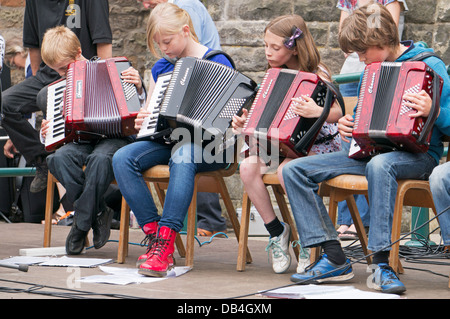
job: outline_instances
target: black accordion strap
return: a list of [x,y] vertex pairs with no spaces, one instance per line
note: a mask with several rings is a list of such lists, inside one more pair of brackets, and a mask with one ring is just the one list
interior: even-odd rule
[[307,155],[307,147],[317,135],[316,133],[320,130],[327,118],[333,104],[333,96],[337,99],[343,113],[341,114],[345,115],[345,106],[343,98],[340,92],[335,85],[327,81],[323,81],[327,87],[326,97],[322,113],[318,119],[314,123],[306,133],[298,142],[294,147],[296,151]]
[[235,64],[233,60],[230,55],[224,52],[225,51],[217,50],[213,50],[209,52],[203,57],[203,59],[208,60],[212,57],[220,54],[224,55],[230,62],[233,68],[236,69]]
[[436,53],[428,51],[424,51],[424,52],[419,53],[406,61],[421,61],[429,57],[435,57],[439,59],[441,59]]
[[[231,57],[230,55],[223,51],[219,50],[212,50],[205,54],[205,56],[201,59],[206,60],[208,60],[214,56],[221,54],[225,56],[230,62],[230,63],[234,69],[236,68],[235,65],[234,61]],[[172,59],[166,56],[164,56],[164,59],[173,64],[175,64],[177,60],[178,59]]]
[[324,81],[328,88],[330,90],[334,93],[335,97],[337,100],[341,108],[343,116],[345,115],[345,105],[344,100],[339,90],[334,84],[330,82]]

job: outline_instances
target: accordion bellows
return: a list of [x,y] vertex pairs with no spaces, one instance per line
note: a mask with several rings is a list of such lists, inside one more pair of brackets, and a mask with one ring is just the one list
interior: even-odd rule
[[123,56],[104,60],[92,61],[77,61],[69,65],[66,78],[55,82],[49,85],[47,97],[47,118],[50,122],[48,132],[46,136],[45,146],[48,151],[53,150],[68,142],[80,142],[101,138],[118,138],[132,135],[137,133],[134,127],[134,121],[141,106],[135,85],[126,82],[121,79],[121,73],[132,65]]

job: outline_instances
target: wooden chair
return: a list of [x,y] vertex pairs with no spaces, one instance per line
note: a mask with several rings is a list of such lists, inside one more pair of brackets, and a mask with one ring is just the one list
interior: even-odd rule
[[[329,214],[332,221],[335,225],[337,215],[338,203],[341,201],[345,200],[349,209],[352,218],[364,253],[366,256],[371,252],[367,250],[367,235],[356,205],[353,195],[365,195],[367,199],[368,191],[368,184],[367,179],[363,176],[344,174],[323,182],[320,186],[319,195],[323,197],[328,196],[329,198]],[[314,259],[315,261],[318,257],[320,250],[316,249]],[[371,265],[371,259],[369,256],[366,261]]]
[[[51,239],[52,221],[54,206],[54,194],[55,186],[58,181],[49,171],[48,174],[47,185],[46,198],[45,217],[44,234],[44,238],[43,247],[51,247]],[[119,245],[118,250],[118,262],[124,263],[124,254],[126,254],[125,247]],[[124,199],[122,197],[122,210],[121,215],[125,215],[124,214],[123,210],[127,207]],[[89,241],[87,237],[85,247],[89,246]],[[123,221],[121,219],[121,224],[120,226],[122,231],[123,224],[122,226]],[[129,216],[128,218],[128,227],[129,225]]]
[[[54,194],[55,186],[58,181],[49,171],[48,174],[47,184],[46,197],[45,217],[44,222],[45,220],[44,229],[44,238],[43,247],[51,247],[51,238],[52,222],[54,206]],[[89,246],[89,241],[87,237],[86,240],[85,246]]]
[[[298,241],[298,234],[293,220],[284,196],[285,194],[283,187],[282,187],[278,178],[277,173],[271,173],[263,175],[263,181],[266,187],[270,186],[273,192],[279,208],[283,221],[287,223],[291,228],[291,242]],[[250,263],[252,261],[245,257],[248,250],[248,237],[251,203],[251,201],[244,189],[242,204],[241,226],[237,269],[239,271],[244,271],[246,263]],[[299,248],[297,244],[293,248],[298,261],[299,253]]]
[[51,247],[51,238],[52,222],[54,203],[54,195],[55,185],[57,181],[55,177],[49,172],[48,173],[47,185],[46,196],[45,221],[44,228],[44,238],[43,247]]
[[[391,241],[394,243],[391,248],[390,257],[390,266],[399,273],[403,273],[403,268],[400,262],[398,253],[399,253],[400,242],[398,242],[401,236],[401,225],[403,206],[413,206],[429,208],[436,214],[436,210],[434,204],[428,181],[409,179],[404,180],[398,180],[398,186],[395,204],[393,219]],[[320,193],[323,196],[330,196],[330,204],[329,213],[334,223],[336,216],[336,203],[341,200],[346,200],[358,234],[358,238],[360,239],[365,255],[371,253],[367,249],[367,237],[356,206],[353,197],[354,194],[363,194],[367,196],[367,181],[364,176],[350,175],[342,175],[322,183]],[[450,161],[450,152],[447,155],[447,161]],[[449,141],[450,137],[446,137],[444,141]],[[369,257],[368,262],[370,263]]]
[[[197,173],[195,177],[193,196],[188,210],[186,244],[186,250],[178,234],[176,244],[181,257],[185,256],[185,266],[193,267],[194,261],[194,250],[196,227],[197,192],[207,192],[220,194],[225,206],[237,239],[238,243],[240,242],[240,226],[237,218],[236,213],[226,186],[224,178],[231,176],[236,172],[238,166],[237,157],[235,155],[235,161],[226,168],[215,171]],[[144,172],[143,176],[146,181],[153,184],[160,201],[164,206],[165,192],[170,178],[169,165],[158,165]],[[122,211],[119,244],[119,249],[124,255],[119,258],[119,262],[125,258],[127,249],[128,227],[126,227],[129,219],[129,208],[125,207]],[[247,259],[251,261],[251,255],[247,249]],[[125,202],[121,204],[128,206]]]

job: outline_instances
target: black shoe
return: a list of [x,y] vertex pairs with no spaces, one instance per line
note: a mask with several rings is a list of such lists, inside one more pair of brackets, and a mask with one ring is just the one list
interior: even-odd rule
[[86,241],[86,237],[89,231],[85,231],[79,230],[74,222],[72,225],[71,229],[66,239],[66,253],[70,255],[77,255],[81,253],[85,246]]
[[111,225],[114,212],[111,208],[107,207],[104,211],[100,212],[96,217],[92,226],[93,232],[93,237],[94,249],[98,249],[104,246],[109,239],[110,235]]
[[40,158],[36,163],[35,165],[36,169],[36,174],[33,180],[30,185],[30,192],[35,193],[37,193],[42,191],[47,188],[48,168],[45,157],[44,159]]

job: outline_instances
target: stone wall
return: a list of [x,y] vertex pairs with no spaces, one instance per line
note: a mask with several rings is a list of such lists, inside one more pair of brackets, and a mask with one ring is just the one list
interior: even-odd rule
[[[239,70],[257,81],[261,79],[266,67],[263,43],[263,30],[268,22],[279,15],[295,13],[304,16],[320,50],[323,60],[330,68],[334,74],[339,73],[340,67],[344,60],[344,56],[338,46],[337,37],[340,11],[335,7],[338,0],[203,0],[218,28],[223,49],[233,57]],[[155,60],[147,51],[145,28],[149,10],[144,9],[142,5],[135,0],[110,0],[110,20],[114,35],[113,52],[115,56],[127,56],[146,79],[148,72]],[[450,64],[450,0],[406,0],[410,10],[405,15],[405,29],[403,38],[425,41],[439,53],[446,64]],[[22,32],[24,0],[0,0],[0,32],[4,37],[13,36],[20,37]],[[227,181],[234,185],[230,187],[236,207],[240,207],[242,192],[242,186],[237,176]],[[16,82],[23,78],[22,73],[17,71],[12,73]]]
[[[219,31],[223,49],[234,57],[238,69],[258,81],[266,67],[263,44],[263,29],[270,20],[280,15],[294,13],[302,15],[306,20],[320,50],[323,60],[331,69],[334,74],[338,73],[344,57],[338,46],[337,36],[340,11],[336,7],[336,0],[203,0],[215,22]],[[127,56],[142,73],[151,68],[154,60],[148,52],[146,45],[145,25],[149,12],[141,4],[134,0],[110,0],[110,20],[114,35],[113,52],[117,56],[122,55]],[[406,24],[403,39],[423,40],[436,50],[442,57],[446,64],[450,64],[450,2],[446,0],[406,0],[410,10],[405,15]],[[21,36],[22,29],[24,0],[0,0],[0,33],[4,36]]]

